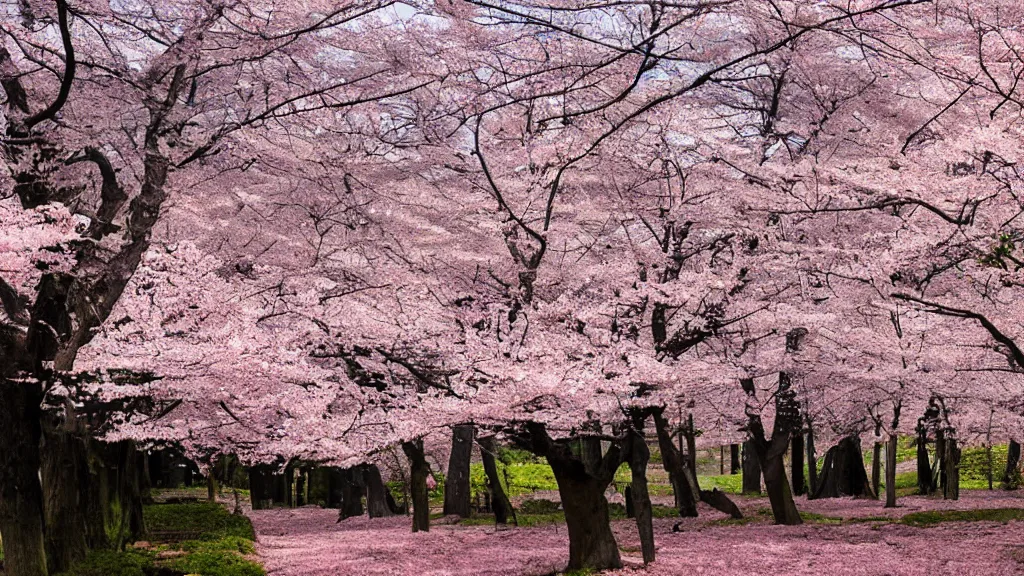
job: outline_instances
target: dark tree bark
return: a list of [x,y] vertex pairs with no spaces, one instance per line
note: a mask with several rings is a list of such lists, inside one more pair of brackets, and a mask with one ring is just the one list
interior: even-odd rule
[[917,450],[917,462],[918,492],[922,495],[928,495],[934,492],[936,488],[933,478],[930,460],[927,447],[927,430],[919,425],[916,444]]
[[496,446],[492,437],[486,437],[476,440],[480,447],[480,451],[488,486],[491,493],[491,506],[495,516],[496,524],[504,525],[508,523],[509,516],[512,516],[514,522],[517,523],[511,504],[501,484],[495,458]]
[[273,475],[272,468],[267,465],[257,465],[249,468],[249,478],[251,505],[253,510],[259,510],[272,509],[274,500],[273,495]]
[[8,576],[47,576],[44,528],[43,493],[39,477],[40,463],[39,445],[41,438],[39,406],[41,393],[34,384],[4,380],[0,382],[6,389],[0,404],[0,437],[3,443],[0,447],[0,530],[5,558],[4,563]]
[[[578,444],[580,453],[580,457],[584,465],[590,469],[594,469],[600,466],[603,456],[601,443],[600,439],[588,436],[584,436],[578,439]],[[584,428],[599,435],[601,431],[600,424],[596,423],[592,423]]]
[[652,518],[653,514],[648,487],[646,472],[650,454],[643,433],[644,416],[637,414],[632,417],[633,427],[628,436],[629,448],[629,464],[631,471],[631,483],[627,490],[627,516],[630,508],[634,515],[641,544],[642,557],[645,565],[655,561],[655,548]]
[[791,446],[791,456],[792,486],[794,495],[802,495],[807,492],[804,480],[804,444],[803,435],[798,432],[793,435]]
[[[796,507],[787,476],[784,460],[784,455],[789,448],[792,435],[800,431],[801,418],[799,409],[789,376],[786,372],[780,372],[778,387],[775,396],[775,421],[771,436],[767,437],[759,412],[751,410],[747,412],[748,422],[747,426],[750,437],[748,445],[755,453],[765,479],[765,485],[776,524],[793,525],[802,524],[802,520]],[[806,334],[806,330],[798,329],[787,334],[787,350],[795,351],[799,340],[802,334]],[[756,401],[756,389],[752,379],[743,379],[740,384],[748,397]]]
[[651,409],[659,444],[659,448],[662,454],[662,463],[663,467],[669,475],[673,488],[675,503],[681,517],[698,517],[697,503],[700,497],[696,479],[691,475],[690,468],[683,455],[673,443],[668,421],[664,416],[664,408]]
[[[45,531],[48,570],[54,574],[67,571],[72,564],[84,559],[88,550],[86,539],[88,532],[85,499],[91,492],[86,440],[80,435],[85,431],[77,429],[69,430],[58,422],[44,425],[43,443],[41,451],[43,456],[41,474],[44,491]],[[78,422],[75,418],[69,418],[68,424]]]
[[1006,467],[1002,479],[1002,488],[1008,490],[1015,490],[1019,488],[1020,476],[1018,469],[1021,457],[1021,445],[1016,441],[1011,439],[1008,448],[1008,455]]
[[896,496],[896,476],[897,454],[897,447],[898,437],[896,433],[892,433],[887,440],[886,445],[886,452],[885,482],[886,486],[885,495],[886,501],[885,508],[895,508],[897,503]]
[[569,537],[569,559],[567,570],[601,570],[621,568],[622,564],[618,548],[610,526],[608,505],[605,493],[624,457],[620,446],[613,442],[598,464],[586,465],[581,457],[573,453],[568,441],[556,441],[551,439],[543,425],[536,423],[527,423],[528,440],[526,445],[536,454],[544,456],[550,465],[558,485]]
[[471,514],[470,464],[475,430],[472,424],[452,427],[452,446],[445,483],[443,511],[445,515],[456,515],[463,518],[468,518]]
[[689,413],[687,426],[683,429],[683,434],[686,440],[687,450],[687,463],[689,467],[691,476],[696,487],[697,469],[696,440],[696,432],[694,424],[693,415]]
[[945,478],[943,496],[944,499],[955,500],[959,500],[959,468],[961,456],[961,451],[959,447],[956,438],[952,436],[947,436],[945,440]]
[[813,430],[810,422],[808,422],[805,445],[807,456],[808,478],[808,494],[812,493],[816,491],[818,482],[818,470],[816,453]]
[[363,474],[366,486],[366,507],[370,518],[380,518],[389,517],[395,515],[396,511],[392,509],[388,502],[388,497],[390,493],[383,481],[379,468],[374,464],[363,465]]
[[218,481],[213,469],[211,468],[206,478],[207,490],[207,501],[213,503],[217,501],[219,490]]
[[347,468],[342,471],[342,499],[340,515],[340,519],[362,516],[364,512],[362,500],[365,484],[362,476],[361,469],[351,468]]
[[829,449],[826,453],[825,460],[817,489],[812,496],[813,499],[851,496],[862,497],[874,497],[864,465],[859,438],[850,436],[842,439],[836,446]]
[[326,508],[335,509],[341,509],[344,501],[344,487],[345,481],[343,469],[336,467],[330,467],[326,469],[327,491]]
[[403,443],[402,448],[410,462],[411,473],[410,478],[410,489],[412,497],[413,513],[413,524],[412,529],[414,533],[420,531],[429,531],[430,523],[429,497],[427,486],[427,478],[429,474],[429,466],[425,458],[422,439]]
[[296,502],[295,500],[296,507],[302,507],[306,505],[308,501],[306,493],[307,479],[307,471],[306,467],[299,467],[296,479]]
[[875,442],[873,443],[871,484],[872,493],[877,497],[879,494],[881,475],[882,442]]
[[730,474],[734,475],[741,472],[740,445],[738,444],[730,444]]
[[284,486],[284,504],[289,508],[294,508],[294,496],[293,492],[294,488],[294,476],[295,470],[293,464],[288,464],[285,469],[283,476]]
[[701,501],[724,513],[729,514],[732,518],[737,519],[743,518],[742,512],[738,507],[725,493],[715,488],[712,490],[700,490],[700,497]]
[[742,493],[746,495],[749,494],[761,494],[761,479],[762,475],[759,461],[757,457],[751,441],[749,441],[743,443],[742,457],[743,455],[742,480]]

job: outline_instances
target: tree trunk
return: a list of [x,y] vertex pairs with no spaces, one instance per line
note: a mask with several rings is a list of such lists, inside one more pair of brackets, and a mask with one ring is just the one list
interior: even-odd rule
[[306,488],[307,484],[306,480],[307,476],[307,471],[305,467],[299,467],[295,485],[296,487],[296,496],[295,501],[296,507],[302,507],[306,505],[308,501],[306,494]]
[[1002,487],[1007,490],[1014,490],[1018,488],[1020,483],[1020,475],[1018,471],[1021,455],[1021,445],[1016,441],[1011,439],[1008,448],[1008,455],[1007,462],[1002,481]]
[[284,503],[289,508],[294,508],[294,482],[295,470],[293,465],[290,464],[286,466],[284,473],[284,488],[285,494]]
[[326,508],[335,509],[342,509],[344,498],[344,486],[345,480],[343,470],[337,467],[331,467],[326,470],[327,488],[327,493]]
[[847,496],[864,497],[874,497],[863,461],[859,439],[852,436],[847,436],[826,452],[825,461],[816,491],[812,494],[812,499],[842,497]]
[[588,473],[581,461],[560,460],[549,455],[548,460],[558,484],[562,505],[565,513],[570,550],[567,570],[601,570],[622,568],[618,547],[610,527],[610,521],[605,491],[609,483],[596,478]]
[[643,560],[645,565],[655,561],[655,550],[652,517],[652,510],[646,474],[650,453],[642,433],[642,418],[638,422],[634,418],[634,426],[638,430],[629,434],[631,443],[629,464],[631,471],[631,483],[629,487],[629,502],[634,513],[639,535]]
[[734,475],[741,472],[740,445],[738,444],[730,444],[730,474]]
[[452,427],[452,446],[445,483],[444,496],[444,507],[443,511],[445,515],[456,515],[463,518],[468,518],[471,514],[470,464],[475,429],[471,424]]
[[761,494],[761,468],[752,442],[748,440],[743,445],[743,452],[742,450],[743,461],[742,494]]
[[54,574],[67,571],[71,565],[84,559],[88,551],[86,539],[88,528],[85,514],[87,509],[85,500],[91,492],[89,485],[90,478],[85,440],[79,434],[79,430],[66,428],[62,423],[49,426],[44,424],[41,478],[44,491],[45,531],[48,570]]
[[947,487],[946,488],[947,476],[946,472],[947,464],[947,455],[946,440],[944,431],[940,429],[936,432],[935,462],[932,468],[933,485],[937,485],[938,489],[942,492],[945,498]]
[[207,501],[213,503],[217,502],[218,492],[218,482],[212,468],[211,468],[207,476]]
[[362,516],[364,512],[362,501],[364,483],[360,469],[352,468],[343,469],[342,476],[343,480],[342,489],[342,497],[340,518],[346,518]]
[[693,415],[689,413],[688,418],[688,423],[684,431],[684,435],[686,439],[687,449],[687,463],[689,466],[691,475],[694,482],[694,486],[696,486],[697,470],[696,440],[696,432],[694,424]]
[[669,475],[675,498],[675,504],[681,517],[698,517],[697,503],[700,497],[696,479],[691,474],[691,469],[681,453],[673,443],[667,420],[663,415],[663,411],[659,409],[652,412],[657,436],[662,456],[662,463],[663,467]]
[[817,466],[817,462],[814,439],[813,429],[808,425],[805,445],[807,456],[808,480],[808,494],[812,494],[816,491],[818,482]]
[[273,475],[270,467],[266,465],[257,465],[249,468],[249,477],[251,504],[253,510],[260,510],[271,509],[273,506]]
[[885,479],[886,488],[885,493],[886,500],[885,505],[886,508],[892,508],[896,507],[896,482],[897,448],[898,436],[894,431],[889,437],[886,443],[886,456]]
[[804,444],[803,435],[798,432],[793,437],[791,444],[791,455],[792,487],[794,495],[802,495],[806,493],[806,485],[804,481]]
[[4,569],[7,576],[47,576],[44,528],[43,492],[39,477],[41,432],[39,407],[41,399],[41,388],[36,384],[9,381],[0,377],[0,534],[4,555]]
[[879,494],[881,471],[881,466],[882,442],[874,442],[873,446],[872,461],[872,465],[871,486],[873,494],[877,497]]
[[757,454],[761,469],[764,475],[765,487],[772,509],[774,519],[776,524],[785,525],[797,525],[802,524],[802,520],[796,507],[787,477],[783,455],[785,448],[784,443],[780,453],[776,455],[769,452],[762,454]]
[[955,500],[959,500],[959,468],[961,453],[957,441],[955,437],[950,437],[945,439],[945,478],[943,496],[944,499]]
[[388,503],[387,497],[389,493],[387,488],[383,481],[379,468],[376,465],[370,464],[363,467],[363,474],[366,486],[366,507],[370,518],[381,518],[393,516],[395,514]]
[[929,495],[935,491],[935,486],[933,479],[927,445],[927,431],[923,429],[919,429],[916,445],[917,449],[917,462],[918,492],[922,495]]
[[495,516],[496,524],[506,525],[511,514],[515,525],[518,525],[510,501],[501,484],[495,458],[496,447],[492,436],[476,440],[480,447],[480,451],[488,487],[491,493],[491,506]]
[[429,474],[429,466],[425,458],[422,439],[409,442],[403,442],[402,448],[410,462],[411,473],[410,486],[413,509],[413,524],[412,529],[414,533],[420,531],[429,531],[430,520],[429,499],[427,484],[427,478]]

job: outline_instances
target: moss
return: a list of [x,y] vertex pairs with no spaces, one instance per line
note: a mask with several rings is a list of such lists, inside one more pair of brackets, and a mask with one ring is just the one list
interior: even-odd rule
[[154,557],[152,553],[133,550],[118,552],[110,550],[97,550],[89,553],[86,558],[58,576],[145,576],[152,571]]
[[193,553],[166,562],[165,566],[169,569],[187,574],[200,574],[204,576],[264,576],[263,567],[257,563],[247,559],[232,551],[207,550]]
[[205,503],[159,504],[144,507],[144,514],[147,530],[151,536],[159,537],[164,534],[185,535],[191,540],[217,540],[232,537],[255,540],[255,534],[251,523],[247,517],[229,513],[221,504]]
[[[263,576],[264,570],[259,564],[243,556],[254,554],[254,531],[248,518],[231,514],[220,505],[208,503],[187,503],[183,504],[161,504],[144,507],[144,515],[150,539],[157,545],[151,550],[130,549],[122,552],[105,550],[91,552],[83,562],[77,564],[61,576],[149,576],[156,573],[185,574],[199,574],[203,576]],[[185,554],[173,558],[159,559],[158,552],[178,550]],[[177,540],[186,535],[187,540]]]

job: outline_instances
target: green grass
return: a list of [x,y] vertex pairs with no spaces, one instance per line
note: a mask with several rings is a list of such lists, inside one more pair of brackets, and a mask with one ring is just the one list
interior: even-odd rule
[[946,522],[970,522],[985,521],[1005,523],[1016,520],[1024,520],[1024,509],[979,509],[975,510],[943,510],[911,513],[904,516],[900,519],[901,523],[911,526],[922,527],[931,527]]
[[203,502],[199,503],[171,504],[158,504],[144,507],[144,514],[147,530],[150,534],[171,533],[195,533],[199,535],[196,539],[206,541],[223,539],[232,537],[246,539],[251,541],[255,539],[255,533],[247,517],[230,514],[221,504]]
[[702,476],[698,476],[698,485],[703,490],[711,490],[716,488],[723,492],[734,494],[740,494],[742,491],[742,474],[736,474],[734,475]]
[[[245,557],[255,553],[253,528],[247,517],[232,515],[221,505],[209,503],[184,503],[180,504],[158,504],[144,507],[144,517],[152,547],[148,549],[128,549],[124,551],[102,550],[93,551],[82,561],[60,576],[144,576],[162,569],[174,573],[208,576],[264,576],[263,566]],[[181,554],[162,558],[161,553],[180,550]]]

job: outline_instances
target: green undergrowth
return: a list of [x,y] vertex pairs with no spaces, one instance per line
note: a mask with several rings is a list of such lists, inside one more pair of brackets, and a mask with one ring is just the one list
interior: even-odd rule
[[61,576],[178,576],[187,575],[216,576],[263,576],[265,573],[261,565],[248,558],[255,553],[253,528],[247,517],[230,514],[223,506],[211,503],[153,504],[144,508],[148,545],[122,551],[100,550],[91,552],[85,560],[75,565]]

